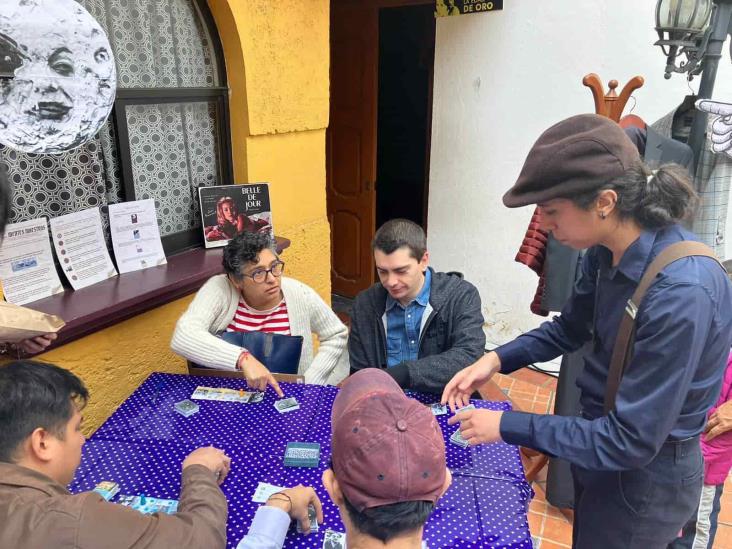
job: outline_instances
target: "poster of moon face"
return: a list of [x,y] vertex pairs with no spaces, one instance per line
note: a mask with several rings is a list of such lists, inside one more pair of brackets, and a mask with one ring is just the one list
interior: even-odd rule
[[17,150],[33,153],[59,153],[79,146],[94,136],[107,119],[114,102],[116,87],[116,68],[108,38],[99,23],[79,4],[73,0],[3,0],[0,12],[0,143]]

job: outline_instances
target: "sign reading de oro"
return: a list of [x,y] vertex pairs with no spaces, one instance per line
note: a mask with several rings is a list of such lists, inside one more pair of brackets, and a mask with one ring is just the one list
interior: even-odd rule
[[480,13],[490,11],[503,10],[503,0],[436,0],[435,16],[440,17],[474,13]]

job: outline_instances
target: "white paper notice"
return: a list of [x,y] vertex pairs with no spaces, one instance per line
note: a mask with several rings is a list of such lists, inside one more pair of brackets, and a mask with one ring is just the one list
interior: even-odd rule
[[120,273],[124,273],[147,268],[167,263],[160,236],[156,213],[154,199],[142,200],[109,205],[110,228],[116,261]]
[[28,303],[63,291],[53,260],[49,239],[46,217],[41,218],[7,225],[4,237],[0,246],[0,275],[6,300],[17,305]]
[[101,216],[98,207],[85,210],[50,219],[53,243],[63,271],[74,289],[80,289],[115,276],[117,272],[108,253],[102,230]]

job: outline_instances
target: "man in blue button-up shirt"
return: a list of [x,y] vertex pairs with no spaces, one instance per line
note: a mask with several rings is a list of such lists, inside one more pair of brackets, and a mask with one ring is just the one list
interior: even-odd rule
[[472,388],[485,382],[496,371],[508,373],[533,362],[544,361],[579,348],[586,341],[594,342],[577,383],[581,391],[582,418],[507,412],[467,412],[457,415],[464,437],[474,444],[503,440],[571,461],[575,486],[574,547],[661,549],[674,539],[696,508],[701,488],[703,466],[699,443],[707,412],[718,396],[732,337],[732,287],[720,265],[709,257],[684,257],[663,268],[638,306],[632,352],[617,394],[614,408],[606,416],[603,405],[610,361],[624,308],[652,260],[664,249],[677,242],[697,239],[676,223],[693,207],[695,195],[681,169],[667,165],[652,173],[642,166],[636,150],[615,123],[594,115],[581,115],[559,123],[543,134],[530,153],[518,182],[503,198],[508,207],[538,203],[544,229],[551,231],[557,240],[576,249],[589,248],[582,265],[582,276],[560,316],[500,347],[454,377],[442,396],[453,407],[464,403]]
[[411,301],[404,305],[390,295],[386,297],[387,336],[387,367],[393,367],[405,361],[412,361],[417,360],[418,356],[419,339],[422,326],[423,314],[429,303],[431,280],[431,272],[428,268],[424,273],[424,280],[417,296]]

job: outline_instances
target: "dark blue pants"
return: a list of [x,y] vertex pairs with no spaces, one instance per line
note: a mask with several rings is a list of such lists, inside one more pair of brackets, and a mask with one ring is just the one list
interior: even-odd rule
[[575,488],[575,506],[573,530],[573,547],[579,549],[665,549],[678,535],[698,505],[702,486],[703,462],[698,436],[684,441],[665,443],[658,454],[648,465],[641,469],[617,472],[591,471],[573,465],[572,470]]

